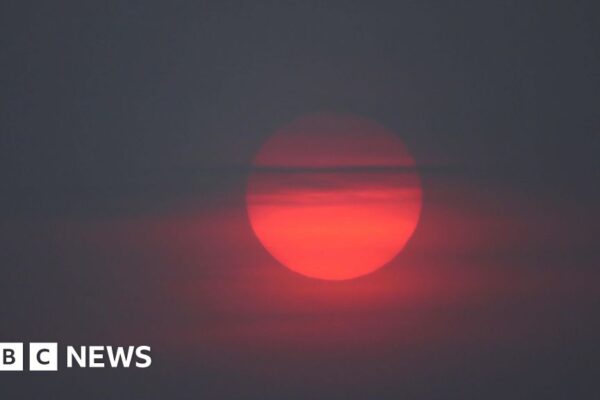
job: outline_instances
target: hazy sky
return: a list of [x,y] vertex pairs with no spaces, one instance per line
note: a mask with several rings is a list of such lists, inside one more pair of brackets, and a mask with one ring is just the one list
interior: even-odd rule
[[[0,374],[0,397],[55,395],[65,399],[147,398],[274,399],[291,398],[420,399],[594,398],[598,392],[596,371],[600,356],[598,220],[600,65],[597,8],[592,1],[554,2],[439,1],[393,2],[389,4],[255,1],[251,2],[36,2],[6,1],[0,7],[0,179],[0,341],[56,341],[62,344],[152,345],[154,363],[150,370],[61,371],[58,375]],[[424,198],[422,218],[405,251],[382,270],[359,280],[335,284],[302,278],[278,264],[261,246],[248,225],[244,201],[250,162],[268,136],[294,118],[316,112],[354,113],[378,121],[403,139],[420,168]]]

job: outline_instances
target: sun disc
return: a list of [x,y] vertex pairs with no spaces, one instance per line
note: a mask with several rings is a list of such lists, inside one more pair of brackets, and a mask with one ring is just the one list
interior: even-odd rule
[[275,132],[264,144],[256,155],[248,182],[246,198],[249,219],[256,236],[271,255],[289,269],[309,277],[330,280],[343,280],[355,278],[372,272],[382,267],[400,252],[414,232],[420,216],[422,197],[421,183],[413,159],[400,139],[386,128],[370,120],[355,116],[328,114],[316,114],[297,119]]

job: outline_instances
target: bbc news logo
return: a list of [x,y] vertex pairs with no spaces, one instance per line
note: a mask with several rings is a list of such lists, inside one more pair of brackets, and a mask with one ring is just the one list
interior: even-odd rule
[[[117,346],[66,346],[66,368],[148,368],[152,363],[150,346],[129,346],[125,347]],[[29,343],[28,371],[59,371],[58,343]],[[25,355],[23,343],[0,343],[0,371],[23,371]]]

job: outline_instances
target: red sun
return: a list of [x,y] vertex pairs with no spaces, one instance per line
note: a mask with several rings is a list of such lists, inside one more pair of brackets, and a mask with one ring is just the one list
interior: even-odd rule
[[422,204],[422,188],[413,159],[400,139],[386,128],[373,121],[355,116],[328,114],[317,114],[298,118],[274,133],[263,145],[254,159],[252,171],[249,177],[246,199],[250,223],[257,237],[270,254],[289,269],[309,277],[330,280],[343,280],[355,278],[372,272],[384,266],[402,250],[417,226]]

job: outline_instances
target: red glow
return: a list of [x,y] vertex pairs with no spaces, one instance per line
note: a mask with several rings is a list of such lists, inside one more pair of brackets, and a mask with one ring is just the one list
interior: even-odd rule
[[255,169],[249,179],[247,193],[247,208],[253,230],[266,249],[279,261],[291,270],[310,277],[331,280],[351,279],[377,270],[397,255],[415,230],[421,210],[421,187],[414,161],[400,140],[385,128],[361,117],[328,115],[305,116],[278,130],[263,146],[254,160]]

